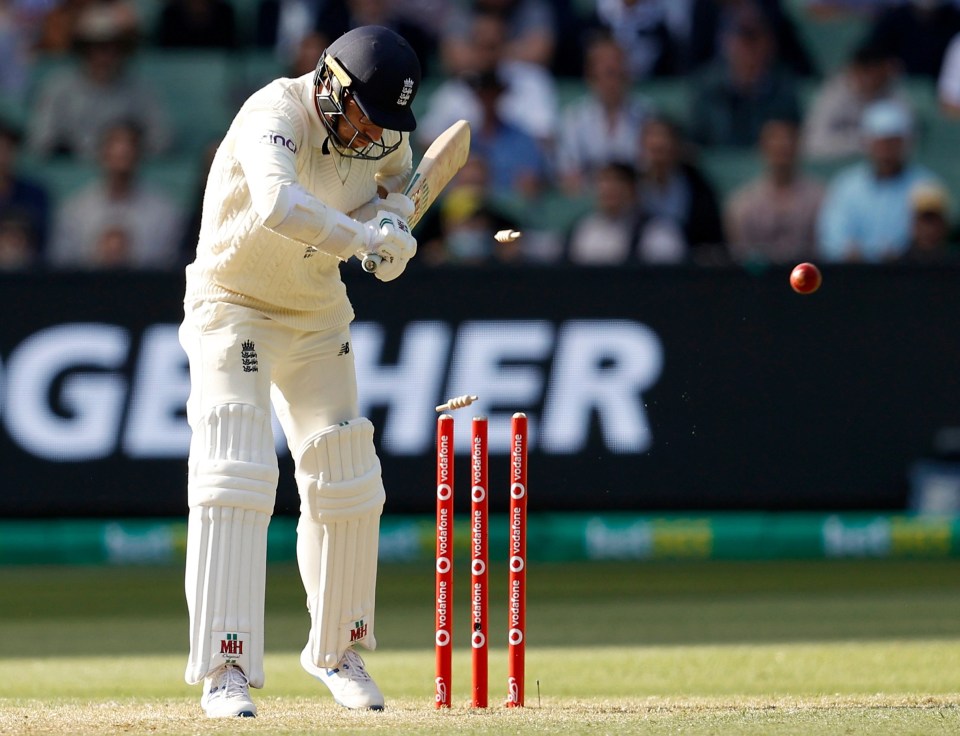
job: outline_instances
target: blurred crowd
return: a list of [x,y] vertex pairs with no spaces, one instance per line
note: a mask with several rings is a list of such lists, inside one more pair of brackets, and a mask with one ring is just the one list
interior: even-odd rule
[[[424,82],[415,103],[419,123],[412,140],[418,153],[457,118],[471,121],[473,142],[470,160],[417,231],[421,269],[444,264],[696,264],[828,262],[948,262],[960,252],[956,196],[960,163],[960,0],[172,0],[0,0],[0,270],[125,268],[181,269],[195,248],[205,173],[221,132],[244,97],[272,77],[310,73],[327,44],[349,28],[372,23],[392,27],[411,41],[423,64]],[[511,244],[496,244],[492,234],[507,227],[525,232]],[[154,71],[179,59],[180,76],[160,80]],[[215,97],[222,103],[214,115],[199,107]]]

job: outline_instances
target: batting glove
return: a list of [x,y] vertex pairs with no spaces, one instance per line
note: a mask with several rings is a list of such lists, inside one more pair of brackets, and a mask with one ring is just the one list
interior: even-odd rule
[[360,222],[364,222],[374,219],[381,210],[387,210],[406,220],[414,213],[415,206],[412,200],[401,193],[396,192],[388,194],[384,199],[377,195],[371,200],[355,210],[349,213],[350,217]]
[[369,234],[367,251],[359,256],[373,255],[379,260],[374,271],[377,278],[385,282],[391,281],[399,277],[405,269],[407,262],[416,254],[417,244],[405,219],[387,210],[381,210],[374,219],[365,223]]

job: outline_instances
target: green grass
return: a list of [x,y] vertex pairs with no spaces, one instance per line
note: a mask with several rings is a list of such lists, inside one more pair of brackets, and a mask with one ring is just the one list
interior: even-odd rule
[[387,713],[358,715],[336,707],[322,687],[302,672],[296,659],[308,625],[295,565],[271,565],[268,581],[266,687],[255,694],[262,715],[254,721],[209,721],[199,717],[198,689],[182,683],[186,644],[186,617],[180,568],[0,568],[0,733],[157,733],[337,733],[500,734],[504,733],[781,734],[934,734],[960,731],[960,561],[834,561],[783,563],[624,563],[539,565],[530,572],[526,707],[522,712],[499,708],[505,689],[506,585],[503,567],[494,569],[490,710],[480,713],[467,708],[470,652],[466,644],[465,571],[459,571],[453,710],[439,713],[432,709],[432,575],[428,566],[383,566],[380,577],[377,634],[381,648],[365,658],[388,698]]

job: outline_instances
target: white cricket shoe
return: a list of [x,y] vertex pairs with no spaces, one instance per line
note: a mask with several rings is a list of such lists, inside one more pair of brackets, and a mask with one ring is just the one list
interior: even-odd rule
[[201,705],[205,711],[207,716],[216,718],[227,717],[255,717],[257,710],[249,694],[249,685],[247,677],[241,668],[231,665],[226,665],[219,668],[205,678]]
[[335,700],[339,705],[352,709],[384,710],[384,696],[365,668],[362,658],[352,648],[348,648],[335,668],[317,670],[316,667],[307,667],[309,671],[329,688]]

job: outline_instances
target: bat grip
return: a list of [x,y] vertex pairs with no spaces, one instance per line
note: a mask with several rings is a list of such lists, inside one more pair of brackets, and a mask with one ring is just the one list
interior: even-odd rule
[[364,255],[361,262],[363,270],[368,273],[375,273],[383,259],[378,255],[374,253],[369,253]]

